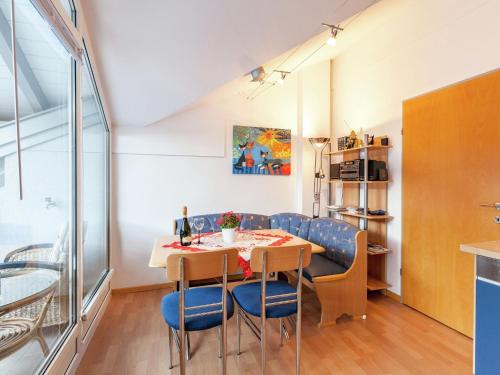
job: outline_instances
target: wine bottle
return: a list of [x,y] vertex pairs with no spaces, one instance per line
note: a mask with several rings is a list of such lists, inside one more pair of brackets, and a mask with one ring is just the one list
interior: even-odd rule
[[184,205],[182,213],[183,215],[183,219],[182,224],[180,230],[180,242],[181,246],[190,246],[192,242],[191,234],[191,230],[187,217],[187,207],[185,206]]

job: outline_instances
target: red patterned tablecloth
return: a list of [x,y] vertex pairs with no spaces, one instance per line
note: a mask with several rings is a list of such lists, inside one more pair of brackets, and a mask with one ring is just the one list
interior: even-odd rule
[[[164,245],[161,247],[195,252],[215,250],[219,250],[225,248],[237,248],[239,252],[239,264],[245,277],[252,276],[252,271],[250,267],[250,255],[253,248],[264,246],[280,246],[291,240],[294,236],[268,233],[260,233],[249,231],[237,231],[236,240],[233,244],[228,244],[223,242],[221,232],[211,232],[193,236],[193,243],[189,246],[181,246],[180,241],[176,241]],[[198,239],[201,239],[201,244],[198,244]]]

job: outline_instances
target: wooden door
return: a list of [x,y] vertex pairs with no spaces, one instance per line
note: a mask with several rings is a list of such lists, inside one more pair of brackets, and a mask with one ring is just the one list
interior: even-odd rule
[[402,264],[403,302],[431,317],[469,336],[473,334],[474,282],[474,256],[459,251],[459,244],[500,239],[500,225],[494,223],[494,216],[500,214],[491,208],[481,208],[480,203],[500,202],[500,71],[496,71],[407,101],[403,105],[403,222]]

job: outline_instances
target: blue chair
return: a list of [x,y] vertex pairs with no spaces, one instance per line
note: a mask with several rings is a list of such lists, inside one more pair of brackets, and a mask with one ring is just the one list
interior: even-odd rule
[[[238,249],[227,249],[219,251],[211,251],[202,253],[180,254],[172,254],[167,257],[167,278],[172,281],[178,281],[180,290],[166,295],[162,301],[162,312],[164,320],[168,326],[169,338],[170,368],[172,368],[172,343],[173,335],[176,335],[176,341],[179,345],[180,374],[185,375],[186,359],[184,353],[186,353],[186,340],[187,332],[205,330],[219,326],[220,343],[218,356],[222,358],[222,373],[226,375],[227,329],[227,321],[234,313],[233,299],[227,289],[227,273],[235,273],[238,268]],[[186,282],[211,278],[222,277],[223,281],[222,286],[210,287],[185,288]]]
[[[261,374],[265,374],[266,355],[266,322],[268,318],[279,318],[281,344],[283,341],[283,318],[291,318],[296,314],[296,375],[300,374],[301,312],[301,302],[302,272],[303,268],[309,265],[311,257],[311,244],[306,245],[281,247],[256,247],[251,254],[250,264],[253,271],[262,273],[262,277],[260,282],[249,283],[238,286],[233,289],[233,296],[237,305],[237,353],[240,354],[240,342],[241,318],[247,324],[252,331],[261,340]],[[298,283],[296,288],[284,281],[266,279],[269,273],[292,271],[298,270]],[[260,328],[254,323],[249,316],[260,317]]]

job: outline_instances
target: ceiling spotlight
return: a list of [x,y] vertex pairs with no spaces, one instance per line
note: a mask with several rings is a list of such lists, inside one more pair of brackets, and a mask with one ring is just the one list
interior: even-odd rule
[[287,75],[291,73],[287,71],[274,70],[274,72],[280,73],[280,79],[279,77],[276,81],[276,84],[281,85],[285,84],[284,83],[284,81]]
[[339,31],[343,31],[343,28],[339,28],[341,27],[324,23],[322,25],[326,27],[329,27],[331,32],[330,36],[326,42],[328,45],[333,47],[336,46],[337,42],[337,33],[338,35]]
[[252,77],[252,82],[261,82],[265,80],[266,74],[264,68],[261,66],[259,66],[259,67],[251,71],[250,73]]

